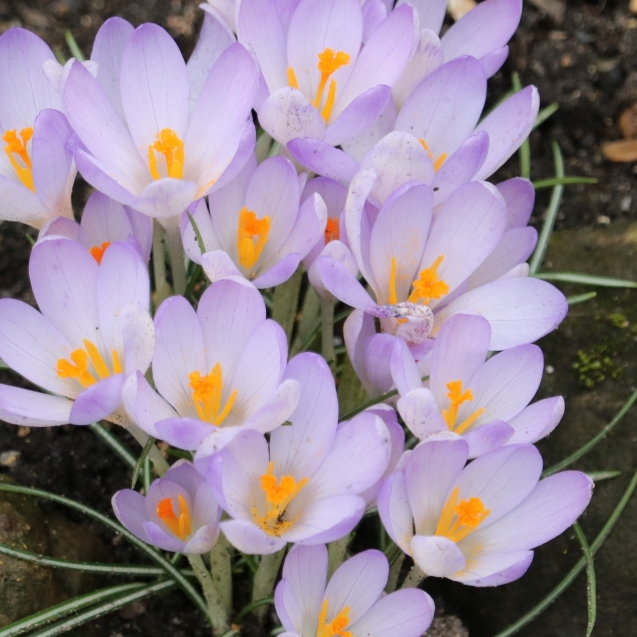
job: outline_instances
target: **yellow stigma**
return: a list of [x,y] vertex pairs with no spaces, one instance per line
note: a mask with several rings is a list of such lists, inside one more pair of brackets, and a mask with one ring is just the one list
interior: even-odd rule
[[211,372],[203,377],[197,370],[189,374],[189,383],[192,390],[192,399],[199,418],[203,421],[219,427],[232,410],[237,397],[237,389],[233,390],[223,406],[221,404],[223,388],[223,375],[221,363],[216,363]]
[[19,136],[15,129],[5,131],[1,139],[6,143],[4,150],[21,183],[35,193],[35,189],[32,172],[32,163],[26,146],[33,136],[34,131],[32,127],[27,127],[20,130]]
[[287,71],[287,77],[289,86],[296,89],[299,89],[298,81],[296,77],[296,75],[293,68],[288,66]]
[[325,599],[322,604],[317,626],[316,637],[333,637],[337,636],[344,637],[352,637],[351,631],[344,630],[348,627],[350,622],[349,613],[350,607],[344,607],[331,622],[327,623],[328,601]]
[[388,289],[388,303],[392,305],[398,304],[397,303],[396,281],[397,275],[397,262],[395,257],[392,257],[390,264],[389,291]]
[[481,499],[477,497],[472,497],[467,500],[462,500],[458,503],[459,493],[459,487],[455,487],[444,507],[434,535],[445,537],[457,543],[463,539],[479,526],[490,514],[490,509],[486,509]]
[[253,267],[261,255],[269,236],[271,225],[271,219],[268,215],[258,220],[254,211],[250,211],[245,207],[239,211],[239,216],[237,242],[237,246],[239,261],[245,268],[250,269]]
[[111,244],[111,242],[104,242],[99,246],[94,246],[88,250],[89,252],[97,262],[100,265],[106,250]]
[[448,155],[445,153],[440,154],[437,159],[434,159],[433,153],[429,150],[429,146],[427,144],[424,139],[419,138],[419,142],[420,142],[430,158],[434,161],[434,168],[435,172],[439,171],[446,159]]
[[173,508],[172,498],[168,497],[159,501],[156,508],[156,513],[158,517],[176,537],[183,541],[192,534],[192,521],[190,511],[187,503],[184,497],[180,494],[177,495],[179,515],[176,514]]
[[446,410],[442,410],[442,415],[449,429],[460,435],[466,431],[478,418],[485,410],[484,408],[477,409],[468,417],[460,423],[456,424],[459,408],[463,403],[472,401],[474,397],[472,392],[469,388],[463,392],[463,387],[461,379],[447,383],[448,394],[447,395],[450,401],[450,407]]
[[310,479],[306,477],[297,482],[293,476],[285,475],[278,479],[274,474],[274,462],[270,461],[267,472],[260,477],[260,487],[265,496],[265,513],[261,515],[255,504],[252,509],[253,518],[255,522],[262,530],[271,535],[278,536],[288,530],[295,520],[283,520],[283,516],[289,504],[300,492]]
[[157,154],[162,155],[165,161],[166,176],[171,178],[182,179],[184,167],[184,143],[174,130],[166,128],[160,131],[154,144],[149,145],[148,150],[148,159],[150,172],[154,180],[158,180],[162,178],[159,170]]
[[324,232],[325,244],[327,244],[334,240],[340,240],[340,222],[338,218],[328,217],[326,227]]
[[[60,358],[57,362],[57,373],[60,378],[69,378],[77,381],[85,388],[89,387],[106,378],[123,372],[118,353],[116,350],[112,350],[112,373],[97,347],[88,339],[84,339],[84,349],[80,348],[73,351],[69,356],[70,360]],[[89,368],[92,364],[93,371]]]
[[449,287],[446,282],[438,277],[437,270],[444,258],[444,255],[440,255],[435,261],[432,266],[421,271],[417,280],[412,283],[413,291],[408,298],[408,302],[426,304],[433,299],[438,299],[445,295],[449,292]]

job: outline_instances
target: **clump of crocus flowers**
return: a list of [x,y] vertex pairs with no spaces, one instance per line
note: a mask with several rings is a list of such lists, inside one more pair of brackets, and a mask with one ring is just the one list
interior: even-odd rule
[[[433,620],[434,602],[418,585],[427,576],[444,577],[473,586],[496,586],[520,578],[532,563],[534,548],[563,532],[586,509],[593,485],[585,474],[569,470],[540,481],[543,461],[533,443],[553,431],[565,411],[561,396],[531,403],[541,381],[543,357],[534,341],[556,328],[567,313],[566,299],[556,288],[527,274],[538,233],[527,226],[535,198],[528,180],[486,181],[520,146],[538,117],[538,92],[530,86],[509,98],[481,122],[487,79],[502,66],[522,8],[519,0],[486,0],[440,36],[446,2],[374,0],[209,0],[198,45],[186,63],[169,33],[153,23],[135,27],[117,17],[107,21],[97,35],[90,60],[59,64],[44,41],[19,28],[0,35],[0,87],[3,151],[0,155],[0,218],[30,225],[39,231],[28,269],[38,310],[14,299],[0,299],[0,359],[34,385],[29,389],[0,385],[0,417],[7,423],[32,426],[86,425],[103,419],[128,429],[150,454],[156,476],[146,491],[124,489],[112,496],[115,515],[138,538],[163,550],[187,555],[204,591],[214,635],[226,634],[233,620],[231,561],[242,554],[254,566],[253,613],[263,624],[270,596],[287,637],[420,637]],[[394,550],[352,553],[349,540],[365,515],[378,516]],[[77,222],[70,203],[76,171],[95,189]],[[337,302],[351,309],[343,325],[344,349],[335,350],[334,319]]]

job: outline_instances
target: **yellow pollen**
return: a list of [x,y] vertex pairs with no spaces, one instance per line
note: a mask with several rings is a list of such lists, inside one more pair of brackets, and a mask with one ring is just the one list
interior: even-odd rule
[[[335,52],[332,48],[326,48],[324,51],[318,54],[318,69],[321,75],[315,99],[313,101],[314,106],[318,109],[321,104],[327,83],[333,73],[344,66],[349,65],[350,61],[350,55],[342,51]],[[332,112],[336,95],[336,80],[331,80],[328,90],[328,94],[323,108],[321,114],[325,122],[327,122]]]
[[418,279],[413,282],[413,291],[408,298],[408,302],[426,304],[433,299],[438,299],[445,295],[449,292],[449,287],[446,282],[438,277],[437,270],[444,258],[444,255],[440,255],[434,262],[431,267],[423,269],[420,273]]
[[180,494],[177,495],[179,515],[176,514],[173,508],[172,498],[168,497],[159,501],[156,508],[156,513],[158,517],[168,528],[173,534],[183,541],[192,534],[192,521],[190,511],[187,503],[184,497]]
[[192,399],[199,418],[203,421],[219,427],[233,409],[237,396],[237,389],[233,390],[223,406],[221,404],[223,388],[223,375],[221,363],[216,363],[211,372],[203,377],[197,370],[189,374],[189,383],[192,390]]
[[245,207],[239,211],[239,217],[237,243],[238,254],[240,263],[245,267],[249,269],[253,267],[261,255],[269,236],[271,225],[271,219],[268,215],[258,220],[254,211],[250,211]]
[[148,150],[148,157],[150,173],[154,180],[158,180],[162,177],[159,171],[158,162],[156,153],[163,155],[166,166],[166,172],[168,177],[182,180],[184,167],[184,143],[174,130],[166,128],[160,131],[154,144],[149,145]]
[[[70,361],[66,359],[59,359],[57,362],[57,373],[60,378],[70,378],[76,380],[85,388],[89,387],[104,379],[116,374],[122,373],[123,370],[117,350],[111,350],[112,360],[112,372],[110,371],[99,350],[90,340],[84,339],[84,349],[79,348],[71,352],[69,357]],[[92,365],[93,371],[89,370]]]
[[89,252],[94,258],[100,265],[106,250],[111,244],[111,242],[104,242],[99,246],[94,246],[90,248]]
[[472,392],[469,388],[463,392],[463,385],[461,379],[447,383],[448,394],[447,395],[450,401],[450,407],[446,410],[442,410],[442,415],[450,430],[460,435],[466,431],[479,417],[485,411],[485,407],[476,410],[468,417],[460,423],[456,424],[459,408],[463,403],[472,401],[474,397]]
[[455,487],[445,505],[434,535],[445,537],[455,542],[459,542],[472,532],[487,518],[491,511],[485,508],[484,504],[480,498],[474,497],[458,502],[459,494],[459,487]]
[[278,536],[290,528],[294,520],[282,520],[283,516],[287,507],[293,499],[304,487],[310,479],[306,477],[297,482],[293,476],[285,475],[278,479],[274,474],[274,462],[270,460],[267,472],[260,477],[260,487],[265,495],[266,505],[266,514],[260,515],[255,504],[252,509],[253,518],[263,531],[271,535]]
[[397,276],[397,262],[395,257],[392,257],[390,264],[390,276],[389,280],[388,303],[392,305],[398,304],[397,303],[396,280]]
[[326,227],[324,232],[325,242],[327,244],[332,241],[340,239],[340,222],[338,218],[328,217]]
[[33,127],[27,127],[20,130],[19,136],[15,129],[5,131],[1,139],[6,143],[4,150],[18,178],[25,186],[35,193],[35,189],[32,172],[32,163],[26,146],[33,136]]
[[434,162],[434,168],[435,172],[438,172],[444,163],[448,156],[447,153],[441,153],[436,160],[434,156],[424,139],[419,138],[419,141],[428,155]]
[[319,616],[316,637],[333,637],[337,636],[344,637],[352,637],[351,631],[345,630],[350,622],[349,613],[350,607],[344,607],[331,622],[327,623],[328,601],[325,599],[322,604]]

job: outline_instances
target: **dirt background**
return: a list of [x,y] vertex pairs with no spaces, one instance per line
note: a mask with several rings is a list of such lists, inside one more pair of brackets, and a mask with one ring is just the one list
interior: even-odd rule
[[[637,213],[636,163],[611,163],[603,158],[601,144],[626,136],[626,111],[637,104],[637,15],[630,12],[627,0],[590,2],[569,0],[561,19],[527,3],[505,67],[491,81],[490,100],[494,102],[510,88],[512,72],[518,71],[524,84],[536,84],[544,106],[557,101],[561,109],[531,136],[533,180],[553,176],[551,140],[556,139],[564,152],[567,174],[597,177],[598,185],[567,187],[557,223],[558,232],[546,261],[546,268],[579,270],[637,279],[634,255]],[[542,342],[549,370],[540,395],[565,394],[569,412],[557,433],[540,446],[549,464],[567,455],[597,432],[612,416],[634,388],[637,348],[632,327],[637,321],[634,291],[601,291],[594,302],[574,307],[562,328]],[[19,484],[41,488],[69,496],[104,512],[110,511],[110,496],[130,483],[129,471],[88,429],[68,427],[26,431],[0,424],[0,452],[15,451],[21,455],[0,471]],[[195,2],[151,0],[136,2],[93,0],[67,0],[20,2],[0,1],[0,32],[17,25],[38,33],[58,53],[69,58],[63,31],[71,28],[81,49],[88,55],[94,35],[105,19],[118,14],[136,25],[151,20],[169,29],[187,57],[193,48],[202,15]],[[491,637],[527,611],[556,585],[580,555],[576,540],[568,533],[539,551],[526,579],[498,590],[477,591],[452,584],[427,581],[426,589],[445,599],[447,608],[459,614],[474,637]],[[633,637],[637,634],[637,508],[634,501],[598,559],[598,622],[595,635]],[[177,594],[140,604],[92,623],[78,633],[86,637],[197,636],[208,633],[189,602]],[[591,542],[605,521],[637,465],[634,416],[628,416],[620,432],[581,465],[586,470],[621,469],[621,477],[598,485],[593,504],[581,523]],[[586,592],[584,575],[534,623],[518,634],[525,636],[569,637],[584,634],[586,623]],[[6,222],[0,226],[0,296],[20,298],[32,303],[27,276],[29,245],[26,229]],[[64,513],[84,533],[95,535],[100,541],[99,560],[123,561],[139,559],[120,541],[80,516]],[[539,191],[534,221],[539,224],[546,209],[550,191]],[[516,157],[498,173],[495,182],[518,173]],[[88,189],[80,183],[73,198],[80,211]],[[15,374],[0,371],[0,382],[19,383]],[[46,517],[60,510],[45,503],[40,508]],[[357,548],[365,548],[365,532],[357,540]],[[586,291],[572,286],[567,293]],[[583,361],[594,362],[583,371]],[[108,579],[94,584],[108,586]]]

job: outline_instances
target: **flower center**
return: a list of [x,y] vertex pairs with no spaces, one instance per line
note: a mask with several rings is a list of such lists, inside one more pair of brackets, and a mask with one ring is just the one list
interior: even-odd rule
[[326,227],[324,233],[325,241],[325,245],[332,241],[340,239],[340,222],[338,218],[328,217]]
[[274,462],[270,460],[267,472],[260,477],[260,487],[264,494],[266,503],[265,514],[261,515],[254,505],[252,511],[254,521],[262,530],[271,535],[278,536],[288,530],[294,520],[282,520],[287,507],[293,499],[304,487],[310,479],[306,477],[297,482],[293,476],[285,475],[278,479],[274,474]]
[[419,278],[412,283],[413,291],[408,298],[408,301],[415,303],[421,303],[426,304],[433,299],[439,299],[450,291],[447,283],[438,277],[437,270],[444,258],[444,255],[440,255],[434,262],[431,267],[423,269],[419,274]]
[[[350,55],[342,51],[335,52],[332,48],[326,48],[324,51],[318,54],[318,62],[317,67],[321,75],[315,98],[311,101],[318,110],[321,105],[327,84],[332,74],[342,67],[350,64]],[[335,101],[337,85],[337,81],[332,79],[329,84],[327,95],[321,114],[326,123],[331,115]],[[287,75],[289,86],[298,89],[299,87],[295,72],[292,67],[288,67],[287,71]]]
[[[57,362],[57,373],[60,378],[70,378],[76,380],[85,388],[89,387],[106,378],[123,372],[118,353],[116,350],[112,350],[112,374],[98,349],[90,340],[84,339],[84,349],[80,348],[73,351],[69,356],[70,360],[60,358]],[[93,368],[91,372],[90,365]]]
[[104,242],[99,246],[94,246],[88,250],[89,252],[97,262],[100,265],[106,250],[111,244],[111,242]]
[[486,509],[481,499],[477,497],[472,497],[467,500],[460,500],[458,503],[459,493],[459,487],[455,487],[443,509],[438,525],[434,535],[445,537],[457,543],[463,539],[479,526],[490,514],[490,509]]
[[352,637],[351,631],[345,630],[350,622],[349,615],[350,607],[344,607],[331,622],[327,623],[328,602],[326,598],[322,604],[321,610],[319,616],[316,637],[333,637],[337,636],[344,637]]
[[199,418],[203,421],[219,427],[233,409],[237,396],[237,389],[233,390],[222,408],[223,378],[222,367],[220,363],[216,363],[211,372],[203,377],[197,370],[189,374],[189,383],[192,390],[192,399]]
[[27,127],[20,130],[19,136],[15,129],[5,131],[1,139],[6,143],[4,150],[17,176],[24,186],[25,186],[35,193],[35,189],[32,172],[32,163],[26,146],[33,136],[33,127]]
[[154,144],[149,145],[148,150],[148,157],[150,173],[154,180],[158,180],[162,178],[159,168],[158,155],[163,156],[165,164],[165,171],[167,177],[178,179],[182,179],[184,167],[184,143],[174,130],[166,128],[160,131]]
[[438,158],[434,159],[434,154],[430,151],[429,147],[424,139],[419,138],[419,142],[420,142],[430,158],[434,161],[434,168],[435,172],[439,171],[447,157],[447,153],[443,153],[438,156]]
[[469,388],[463,392],[461,379],[447,383],[448,394],[447,395],[450,401],[450,405],[448,409],[444,410],[441,413],[450,430],[460,435],[466,431],[479,417],[485,411],[485,407],[476,410],[468,417],[458,424],[456,424],[459,408],[463,403],[472,401],[474,397],[472,392]]
[[179,515],[176,514],[173,507],[173,501],[171,497],[165,498],[159,501],[157,505],[156,512],[158,517],[176,537],[183,541],[192,534],[192,521],[190,511],[187,503],[184,497],[179,493],[177,497]]
[[255,264],[261,255],[269,236],[271,225],[271,219],[268,215],[258,220],[255,213],[249,210],[244,206],[239,212],[239,217],[237,243],[238,254],[240,263],[247,269],[251,269]]

